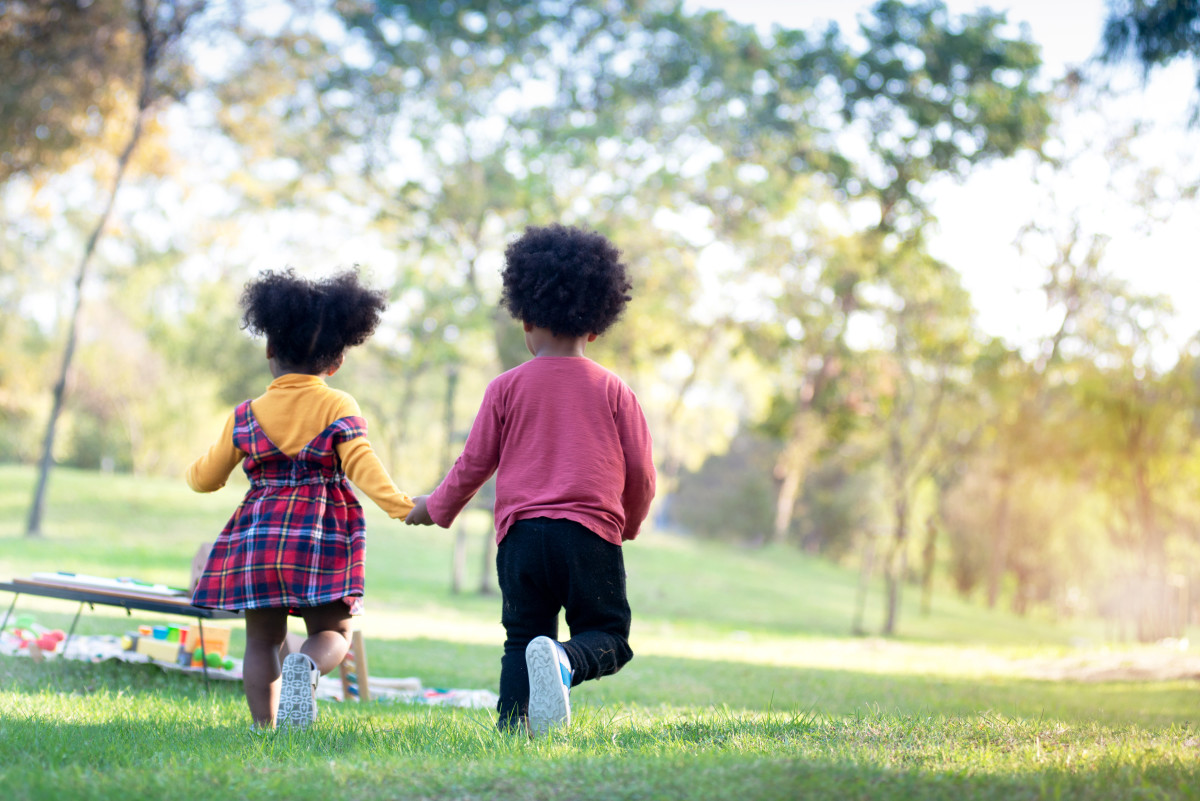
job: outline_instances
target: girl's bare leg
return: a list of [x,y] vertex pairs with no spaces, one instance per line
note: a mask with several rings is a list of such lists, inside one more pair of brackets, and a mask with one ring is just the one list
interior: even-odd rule
[[281,670],[279,652],[287,632],[287,612],[283,609],[251,609],[244,612],[245,619],[246,643],[243,664],[243,679],[244,691],[254,724],[260,728],[274,728],[279,699]]
[[336,601],[320,606],[306,609],[301,612],[305,622],[308,636],[300,651],[310,657],[322,675],[326,675],[336,668],[344,659],[349,649],[351,640],[351,618],[348,605],[341,601]]

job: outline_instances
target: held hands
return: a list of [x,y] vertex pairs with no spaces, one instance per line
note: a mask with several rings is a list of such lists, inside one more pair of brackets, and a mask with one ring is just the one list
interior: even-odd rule
[[414,498],[414,508],[410,510],[404,521],[408,525],[433,525],[434,523],[427,509],[427,501],[428,495],[422,495]]

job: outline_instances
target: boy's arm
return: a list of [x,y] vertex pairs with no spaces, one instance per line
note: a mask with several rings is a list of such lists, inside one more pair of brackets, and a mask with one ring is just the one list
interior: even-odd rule
[[355,485],[392,518],[404,520],[413,507],[413,501],[404,493],[399,490],[375,453],[368,439],[364,435],[338,444],[337,449],[345,474]]
[[193,462],[187,469],[185,475],[188,485],[193,491],[206,493],[216,491],[224,486],[229,476],[246,454],[233,445],[233,431],[235,423],[235,414],[231,413],[220,437],[209,449],[207,453]]
[[643,412],[632,391],[628,392],[618,412],[617,423],[625,461],[625,482],[622,497],[625,525],[622,535],[622,540],[632,540],[638,535],[641,523],[645,520],[655,493],[656,483],[656,473],[653,462],[651,435]]
[[499,462],[499,445],[501,429],[501,410],[493,386],[489,385],[462,452],[449,472],[438,487],[426,499],[426,510],[432,522],[447,529],[469,501],[496,470]]

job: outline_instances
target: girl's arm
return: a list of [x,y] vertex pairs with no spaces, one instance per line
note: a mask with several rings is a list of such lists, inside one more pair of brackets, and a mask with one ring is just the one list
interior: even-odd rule
[[370,443],[365,436],[337,444],[337,450],[346,476],[374,502],[392,518],[404,520],[413,507],[413,502],[410,497],[399,490],[374,452]]
[[224,486],[229,476],[246,454],[233,445],[233,431],[235,423],[235,414],[231,413],[220,438],[211,446],[206,454],[195,461],[189,466],[185,474],[188,485],[193,491],[206,493],[216,491]]

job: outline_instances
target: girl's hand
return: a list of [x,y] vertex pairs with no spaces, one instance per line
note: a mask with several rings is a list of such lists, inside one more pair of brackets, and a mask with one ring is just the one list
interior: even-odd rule
[[422,495],[414,498],[414,507],[408,514],[405,519],[406,525],[433,525],[434,523],[427,509],[427,501],[428,495]]

